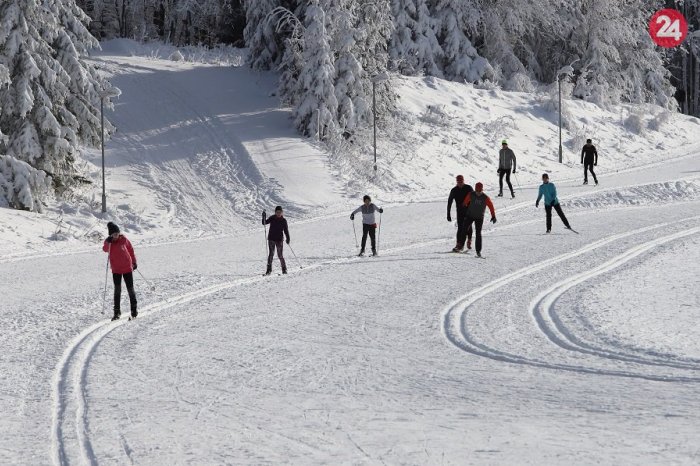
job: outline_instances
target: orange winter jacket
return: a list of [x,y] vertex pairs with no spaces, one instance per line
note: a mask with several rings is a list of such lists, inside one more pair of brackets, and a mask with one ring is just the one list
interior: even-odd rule
[[467,209],[467,216],[473,219],[483,219],[486,207],[489,208],[492,217],[495,217],[495,210],[492,202],[486,194],[477,195],[476,192],[470,192],[464,200],[463,206]]

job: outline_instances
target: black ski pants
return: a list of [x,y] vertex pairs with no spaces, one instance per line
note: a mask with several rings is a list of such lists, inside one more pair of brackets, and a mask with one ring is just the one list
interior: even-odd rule
[[595,182],[597,183],[597,178],[593,168],[595,164],[591,161],[585,161],[584,164],[584,182],[587,182],[588,178],[588,172],[589,170]]
[[509,169],[504,169],[502,168],[498,170],[499,174],[499,193],[502,194],[503,192],[503,180],[504,176],[505,176],[507,184],[512,195],[514,192],[510,179],[511,170]]
[[361,251],[365,251],[366,242],[367,240],[367,236],[369,235],[371,242],[371,247],[373,252],[376,252],[376,224],[363,224],[363,231],[361,243]]
[[547,231],[550,231],[552,226],[552,208],[554,208],[562,221],[567,228],[571,227],[570,226],[566,217],[563,212],[561,207],[559,203],[552,205],[545,205],[546,217],[546,223]]
[[471,228],[473,222],[474,226],[475,236],[475,248],[476,252],[481,252],[482,248],[482,237],[481,233],[483,225],[484,218],[473,218],[467,215],[465,221],[465,228]]
[[467,208],[457,206],[457,221],[458,227],[457,231],[456,242],[458,247],[464,247],[467,237],[471,242],[473,231],[471,224],[467,224],[466,220],[467,216]]
[[268,246],[269,250],[268,259],[267,265],[268,269],[271,269],[275,251],[276,248],[278,258],[279,258],[282,269],[286,271],[286,264],[285,260],[283,256],[283,241],[276,241],[268,240]]
[[133,282],[133,274],[131,273],[121,274],[113,273],[114,291],[114,314],[120,314],[121,290],[122,276],[126,285],[126,286],[130,302],[131,313],[135,315],[137,308],[137,302]]

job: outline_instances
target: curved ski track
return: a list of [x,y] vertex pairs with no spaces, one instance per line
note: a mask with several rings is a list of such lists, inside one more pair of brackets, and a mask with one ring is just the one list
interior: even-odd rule
[[[668,382],[700,382],[700,376],[670,376],[640,373],[627,370],[616,370],[563,363],[556,363],[506,352],[488,346],[478,341],[469,331],[468,318],[470,310],[477,301],[510,283],[543,270],[553,265],[566,261],[622,239],[669,226],[670,223],[665,222],[607,237],[573,251],[528,266],[506,275],[474,290],[450,304],[442,313],[442,329],[447,340],[465,352],[503,362],[583,373],[626,377]],[[662,366],[700,372],[700,361],[690,360],[647,358],[610,349],[598,348],[583,342],[566,327],[556,313],[554,306],[558,298],[565,292],[578,284],[621,266],[658,246],[692,235],[700,233],[700,227],[692,227],[668,236],[641,244],[614,257],[598,267],[562,280],[537,296],[530,305],[529,311],[542,334],[554,344],[566,350],[621,361],[653,366]],[[689,217],[686,222],[700,217]]]
[[[77,443],[81,463],[96,464],[88,429],[87,382],[87,371],[91,360],[101,340],[128,321],[121,320],[116,322],[99,322],[87,328],[70,342],[55,369],[52,379],[52,396],[51,459],[55,465],[69,464],[75,453],[71,440]],[[452,304],[442,313],[443,329],[446,338],[456,346],[470,353],[503,361],[571,371],[645,378],[654,380],[699,382],[700,378],[668,377],[638,374],[621,371],[602,370],[530,359],[492,349],[478,342],[469,335],[465,320],[469,309],[479,299],[513,281],[557,263],[567,260],[626,237],[664,227],[670,223],[662,223],[615,235],[595,242],[575,251],[540,262],[504,276],[475,290]],[[146,318],[151,313],[161,311],[239,286],[264,281],[265,277],[253,276],[211,286],[145,306],[139,318]],[[388,254],[443,243],[444,238],[385,249]],[[303,271],[311,270],[331,265],[357,261],[354,257],[323,261],[306,266]],[[531,206],[531,202],[523,202],[504,208],[501,212],[518,210]],[[535,222],[539,220],[525,220],[492,230],[508,229],[521,225]],[[67,415],[68,411],[73,411],[73,425]],[[697,228],[682,233],[693,234]],[[641,250],[638,255],[653,247],[648,245],[647,249]],[[299,270],[290,269],[290,273],[298,273]],[[612,209],[625,209],[627,206]]]

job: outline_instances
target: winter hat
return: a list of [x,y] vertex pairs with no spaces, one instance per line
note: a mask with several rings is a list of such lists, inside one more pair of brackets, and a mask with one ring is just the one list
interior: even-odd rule
[[507,140],[503,139],[505,140],[502,140],[502,145],[506,145],[508,144]]
[[107,225],[109,235],[111,235],[115,233],[119,233],[120,231],[119,227],[114,223],[113,222],[109,222]]
[[463,175],[458,175],[456,176],[456,180],[457,182],[462,181],[463,183],[464,179]]
[[482,192],[483,190],[483,184],[481,182],[477,182],[475,185],[475,191],[478,192]]
[[591,139],[587,139],[586,142],[586,143],[590,143],[588,144],[592,143],[592,140]]
[[276,206],[275,211],[275,212],[279,211],[283,211],[282,207],[280,206]]
[[369,195],[365,195],[364,197],[363,195],[363,201],[366,200],[367,200],[371,201],[371,197]]

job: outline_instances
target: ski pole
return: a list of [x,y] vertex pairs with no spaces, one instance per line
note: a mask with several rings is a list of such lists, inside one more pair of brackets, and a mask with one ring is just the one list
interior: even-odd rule
[[356,247],[360,247],[359,246],[356,233],[355,224],[353,219],[352,221],[353,229],[356,245]]
[[146,278],[141,272],[141,271],[137,269],[136,271],[139,273],[143,280],[147,283],[151,290],[151,291],[155,291],[156,287],[148,280]]
[[287,246],[288,245],[291,251],[295,258],[298,262],[300,266],[300,269],[303,269],[303,267],[300,260],[298,258],[290,244],[288,242]]
[[377,247],[376,249],[378,253],[379,248],[380,240],[379,242],[381,230],[382,214],[380,211],[380,218],[378,227],[377,238]]
[[111,243],[109,243],[108,250],[108,254],[106,263],[105,280],[103,295],[102,310],[102,314],[106,313],[105,312],[106,292],[107,288],[107,284],[109,265],[109,257],[111,250]]
[[514,173],[516,181],[518,185],[518,188],[521,189],[521,184],[520,186],[519,180],[517,174],[518,173]]

